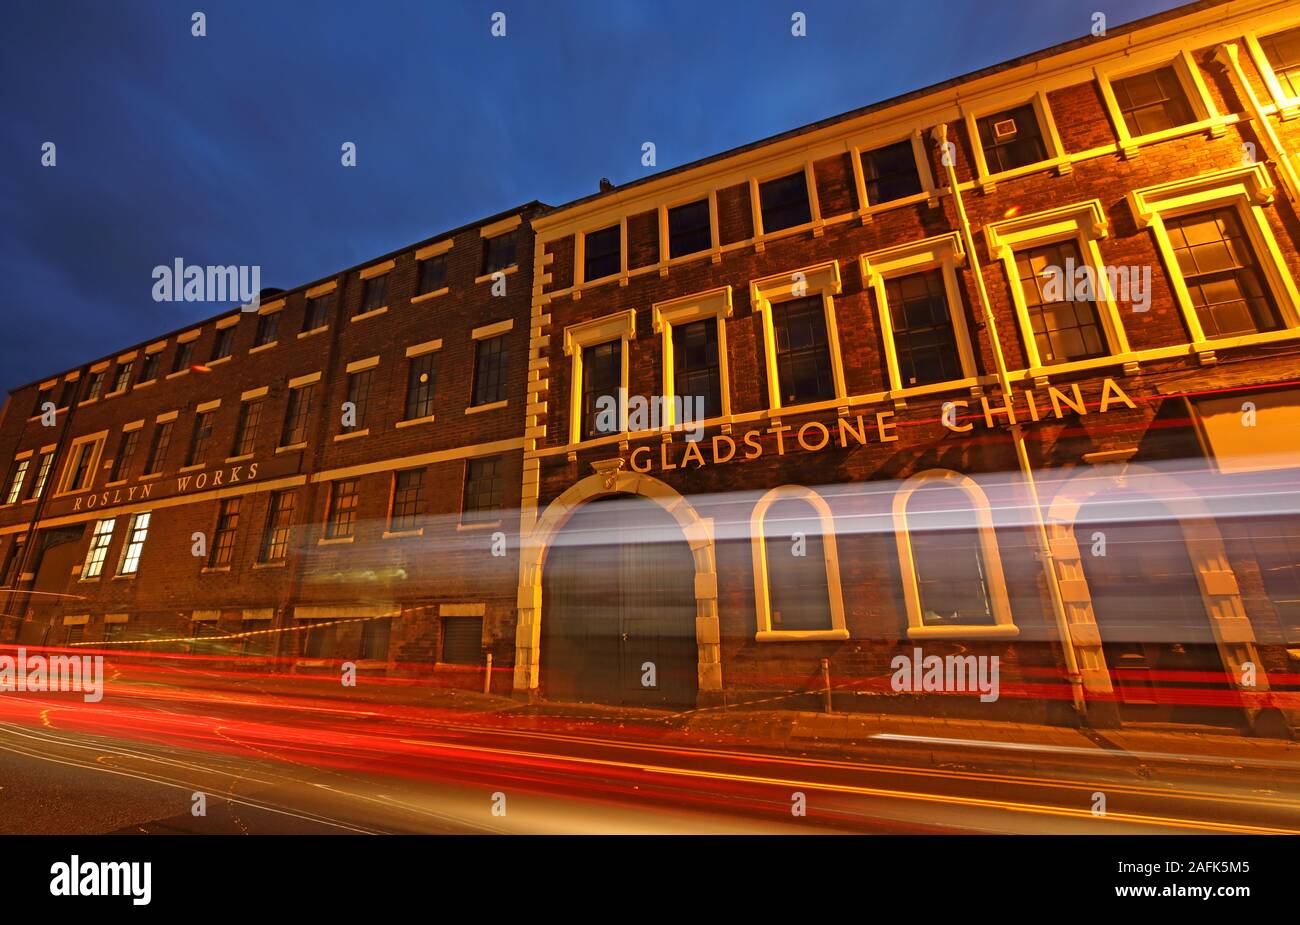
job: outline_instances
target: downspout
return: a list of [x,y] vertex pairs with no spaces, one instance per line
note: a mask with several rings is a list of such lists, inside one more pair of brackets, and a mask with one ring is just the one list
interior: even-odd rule
[[1242,67],[1238,45],[1234,41],[1217,45],[1213,57],[1232,77],[1239,95],[1246,104],[1268,158],[1274,163],[1281,177],[1284,190],[1294,206],[1300,193],[1300,181],[1296,169],[1272,124],[1269,120]]
[[[1018,422],[1009,424],[1018,463],[1030,496],[1035,529],[1056,625],[1063,649],[1074,709],[1081,718],[1086,717],[1086,704],[1077,654],[1071,638],[1059,581],[1034,476],[1025,445],[1023,428]],[[956,211],[958,225],[974,282],[995,363],[999,387],[1008,401],[1012,395],[1011,384],[993,313],[959,186],[952,158],[944,158],[949,189]],[[943,150],[948,138],[947,124],[941,122],[932,129],[931,137]]]

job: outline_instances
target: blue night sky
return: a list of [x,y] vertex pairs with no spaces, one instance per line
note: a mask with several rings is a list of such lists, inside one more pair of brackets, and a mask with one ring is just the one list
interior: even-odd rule
[[[0,125],[0,277],[5,281],[0,387],[14,387],[220,312],[222,305],[152,302],[152,269],[159,264],[259,264],[263,285],[289,288],[533,198],[555,205],[594,192],[602,175],[618,183],[642,177],[641,144],[654,141],[659,171],[1083,35],[1095,8],[1105,11],[1112,26],[1178,5],[1172,0],[947,0],[932,2],[795,0],[708,4],[696,0],[584,3],[544,0],[319,2],[14,0],[7,4],[0,67],[3,121]],[[808,14],[808,37],[791,37],[790,15],[795,8]],[[507,37],[490,37],[490,16],[495,9],[507,13]],[[340,166],[340,145],[356,142],[358,167]],[[207,37],[191,37],[191,13],[207,13]],[[41,145],[57,144],[57,167],[40,166]]]

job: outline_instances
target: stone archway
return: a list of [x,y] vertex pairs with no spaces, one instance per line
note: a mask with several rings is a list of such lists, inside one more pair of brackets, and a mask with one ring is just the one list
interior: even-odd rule
[[[1075,534],[1075,522],[1081,508],[1099,494],[1124,495],[1130,480],[1140,481],[1141,494],[1161,504],[1178,523],[1223,668],[1235,690],[1251,693],[1266,693],[1270,687],[1256,648],[1253,627],[1247,617],[1236,579],[1224,549],[1222,538],[1212,515],[1190,486],[1173,476],[1142,465],[1125,464],[1092,468],[1061,482],[1047,511],[1047,526],[1071,638],[1077,652],[1085,693],[1093,695],[1095,703],[1113,704],[1115,694],[1084,566],[1083,555]],[[1243,683],[1245,664],[1255,665],[1255,685],[1248,687]],[[1249,705],[1245,711],[1252,724],[1261,710],[1258,705]]]
[[535,696],[539,688],[540,670],[543,570],[549,544],[577,509],[589,501],[620,494],[634,495],[653,501],[677,522],[690,548],[695,569],[696,639],[698,658],[698,685],[701,702],[716,700],[722,688],[717,592],[717,578],[712,519],[700,517],[694,507],[672,487],[649,475],[622,471],[621,466],[600,466],[597,473],[575,483],[552,502],[539,517],[532,529],[521,537],[514,687],[516,694]]

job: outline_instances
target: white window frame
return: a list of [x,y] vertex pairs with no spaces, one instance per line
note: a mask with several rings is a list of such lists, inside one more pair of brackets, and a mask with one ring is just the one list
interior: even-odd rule
[[[676,196],[658,205],[659,266],[663,269],[662,275],[666,275],[666,268],[706,257],[711,259],[713,263],[721,263],[721,250],[716,189],[711,188],[706,190],[696,190],[690,193]],[[710,247],[705,249],[676,257],[671,257],[668,215],[670,210],[695,203],[707,199],[710,225]]]
[[[151,511],[133,513],[130,519],[124,543],[119,557],[117,577],[133,577],[138,573],[140,561],[147,538],[151,517]],[[141,520],[145,521],[141,527]]]
[[[636,336],[635,309],[629,309],[566,327],[564,331],[563,351],[571,360],[569,444],[582,443],[581,426],[581,409],[583,362],[583,352],[585,348],[616,340],[621,340],[621,363],[620,386],[623,395],[627,394],[629,373],[629,344]],[[627,408],[625,402],[619,401],[619,435],[627,433]]]
[[[102,519],[96,521],[92,531],[90,542],[81,568],[80,581],[95,580],[102,576],[109,548],[111,544],[115,527],[116,516]],[[89,574],[92,566],[96,569],[94,574]],[[96,552],[103,553],[96,557]]]
[[[1033,377],[1113,363],[1131,353],[1122,319],[1107,281],[1098,241],[1108,236],[1109,226],[1105,210],[1100,200],[1095,199],[989,223],[983,227],[989,254],[1002,263],[1013,299],[1029,374]],[[1067,241],[1074,241],[1098,282],[1098,297],[1094,301],[1108,352],[1106,356],[1092,359],[1056,362],[1047,367],[1040,356],[1016,264],[1016,251]]]
[[[982,192],[993,192],[998,182],[1055,168],[1060,176],[1069,173],[1072,168],[1058,132],[1045,91],[1018,91],[983,99],[968,107],[963,105],[961,109],[975,168],[975,182]],[[1037,162],[993,174],[989,173],[978,130],[978,120],[993,113],[1016,108],[1027,103],[1032,104],[1045,149],[1045,158]]]
[[[763,242],[795,234],[812,229],[817,237],[823,231],[813,163],[809,158],[797,163],[787,163],[765,170],[759,174],[750,174],[749,187],[755,252],[763,252]],[[769,232],[763,227],[760,188],[763,183],[789,176],[799,172],[803,172],[809,206],[810,220],[805,223]]]
[[[1141,147],[1184,135],[1209,130],[1213,137],[1221,136],[1227,131],[1209,93],[1200,69],[1186,48],[1172,52],[1168,51],[1144,55],[1136,60],[1125,60],[1095,68],[1094,72],[1104,105],[1115,132],[1119,149],[1125,158],[1136,158]],[[1114,91],[1114,82],[1162,68],[1172,65],[1192,112],[1193,121],[1179,126],[1138,136],[1131,135]]]
[[[70,445],[63,471],[59,479],[56,495],[66,495],[93,488],[100,464],[103,450],[108,431],[104,430],[93,434],[84,435],[74,439]],[[89,476],[86,485],[78,489],[69,484],[75,473],[76,463],[80,447],[88,443],[95,443],[87,471]]]
[[[849,635],[845,620],[833,515],[825,499],[817,491],[804,486],[787,484],[771,489],[757,501],[751,514],[750,527],[757,627],[755,638],[757,642],[847,640]],[[820,524],[831,628],[814,630],[779,630],[772,627],[771,592],[766,551],[765,519],[770,506],[781,500],[803,501],[813,508]]]
[[[883,341],[889,385],[888,398],[898,398],[975,385],[978,375],[956,269],[966,263],[966,256],[959,234],[950,232],[943,235],[930,237],[863,254],[859,258],[862,280],[875,294],[878,323]],[[906,386],[902,383],[886,286],[888,280],[929,271],[937,268],[942,270],[947,303],[962,372],[962,379],[917,386]]]
[[652,307],[653,330],[661,336],[662,370],[662,404],[661,421],[665,429],[679,425],[675,413],[675,361],[673,345],[673,327],[713,318],[717,326],[717,340],[719,360],[719,382],[721,405],[721,418],[729,421],[732,415],[730,393],[726,333],[726,320],[733,316],[732,288],[728,285],[690,295],[655,303]]
[[[859,205],[857,213],[864,222],[871,220],[871,216],[876,213],[913,204],[933,198],[937,194],[922,132],[917,128],[910,132],[904,131],[859,142],[849,146],[857,198]],[[862,166],[862,155],[903,141],[910,141],[922,189],[919,194],[879,203],[869,201],[864,170]]]
[[818,264],[750,281],[751,306],[760,319],[764,342],[763,349],[767,372],[768,406],[773,412],[782,409],[772,311],[773,305],[820,295],[824,310],[835,397],[819,404],[847,407],[848,400],[833,298],[841,294],[842,287],[838,260],[830,260]]
[[[966,475],[947,469],[931,469],[914,474],[901,484],[894,495],[892,515],[908,622],[907,637],[913,639],[956,637],[1011,638],[1018,636],[1020,631],[1014,622],[997,540],[987,497],[977,482]],[[990,625],[954,625],[936,626],[924,624],[918,581],[907,516],[907,504],[918,489],[937,482],[959,489],[970,499],[976,522],[991,608],[995,622]]]
[[1280,20],[1279,28],[1263,30],[1252,30],[1245,33],[1244,40],[1248,51],[1271,96],[1273,107],[1284,121],[1300,117],[1300,96],[1289,96],[1284,90],[1262,46],[1260,36],[1267,37],[1300,28],[1300,16],[1286,20]]
[[[590,285],[600,284],[617,279],[621,285],[626,285],[628,280],[628,243],[627,216],[619,216],[617,221],[603,223],[590,231],[583,231],[576,234],[574,273],[575,289]],[[586,277],[585,256],[587,235],[607,230],[616,225],[619,229],[620,251],[619,269],[615,272],[589,281]],[[575,291],[575,298],[579,297]]]

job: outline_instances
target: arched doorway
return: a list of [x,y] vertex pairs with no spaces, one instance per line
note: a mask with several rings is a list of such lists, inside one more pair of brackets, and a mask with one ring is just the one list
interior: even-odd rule
[[1126,492],[1121,496],[1094,495],[1080,508],[1074,524],[1074,539],[1081,553],[1080,562],[1090,593],[1092,610],[1122,720],[1138,722],[1171,722],[1240,725],[1243,720],[1198,581],[1194,556],[1204,556],[1205,550],[1188,549],[1196,540],[1164,504],[1141,494]]
[[547,699],[643,706],[695,706],[698,688],[696,568],[692,550],[676,519],[653,501],[633,495],[615,495],[579,506],[550,541],[543,566],[541,651],[543,692]]

